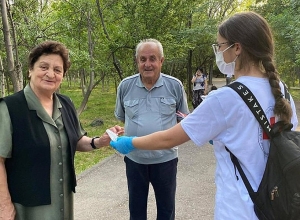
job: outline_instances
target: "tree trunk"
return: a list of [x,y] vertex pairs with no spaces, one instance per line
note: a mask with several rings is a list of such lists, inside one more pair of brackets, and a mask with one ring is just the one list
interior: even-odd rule
[[192,50],[188,50],[187,67],[187,85],[186,85],[188,89],[187,94],[187,99],[190,100],[192,99],[192,92],[191,81],[193,73],[192,70],[192,56],[193,52]]
[[3,31],[5,46],[7,59],[7,63],[9,76],[10,77],[13,84],[13,89],[15,93],[23,88],[23,86],[20,82],[20,80],[18,76],[18,74],[15,68],[14,61],[12,45],[10,37],[10,31],[9,26],[7,13],[7,9],[6,0],[1,0],[1,13],[2,17]]
[[14,23],[10,9],[10,6],[7,11],[7,15],[8,15],[11,26],[11,32],[12,34],[11,39],[12,37],[15,58],[15,74],[19,84],[20,88],[19,90],[21,90],[22,89],[24,84],[23,79],[22,65],[21,64],[19,61],[19,56],[17,42],[16,31]]
[[86,91],[84,94],[84,99],[83,99],[79,108],[78,110],[77,108],[77,114],[80,115],[86,107],[89,97],[96,84],[99,84],[99,82],[94,84],[94,77],[95,79],[93,60],[93,48],[94,50],[92,39],[92,30],[90,18],[90,12],[88,12],[88,20],[87,18],[88,24],[88,43],[89,47],[90,65],[90,75],[89,84],[86,88],[85,84]]
[[0,95],[1,95],[0,97],[4,97],[5,95],[5,76],[3,66],[2,59],[0,56],[0,85],[1,83],[0,88],[0,93],[1,91]]
[[[108,31],[107,31],[103,16],[102,9],[100,5],[100,1],[98,0],[96,0],[97,7],[101,22],[103,30],[107,40],[111,41]],[[115,52],[112,49],[111,53],[113,60],[113,64],[118,73],[120,80],[124,79],[123,78],[123,71],[121,67],[120,63],[116,56]]]
[[[191,100],[192,98],[192,92],[191,81],[193,73],[192,70],[192,58],[193,52],[190,48],[190,50],[188,50],[187,63],[187,83],[186,88],[188,88],[188,91],[186,92],[187,96],[187,100]],[[190,14],[188,18],[187,28],[188,26],[189,30],[192,26],[192,14]]]

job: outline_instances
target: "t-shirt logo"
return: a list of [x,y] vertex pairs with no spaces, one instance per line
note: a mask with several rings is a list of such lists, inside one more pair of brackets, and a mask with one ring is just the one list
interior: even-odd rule
[[[271,126],[272,127],[275,123],[275,117],[271,117],[269,121]],[[269,138],[266,132],[264,130],[263,135],[263,139],[265,140],[269,139]]]

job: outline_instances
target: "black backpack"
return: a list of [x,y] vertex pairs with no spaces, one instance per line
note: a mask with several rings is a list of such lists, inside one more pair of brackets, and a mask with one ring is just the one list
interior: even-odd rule
[[230,153],[232,162],[239,172],[254,204],[254,210],[257,216],[261,220],[300,220],[300,132],[296,131],[291,131],[292,125],[285,125],[280,121],[276,123],[271,127],[266,116],[257,100],[250,90],[244,85],[238,82],[234,82],[226,86],[228,86],[233,89],[241,96],[252,112],[264,130],[270,138],[270,147],[269,154],[265,170],[257,192],[254,192],[246,176],[243,171],[237,158],[226,148]]

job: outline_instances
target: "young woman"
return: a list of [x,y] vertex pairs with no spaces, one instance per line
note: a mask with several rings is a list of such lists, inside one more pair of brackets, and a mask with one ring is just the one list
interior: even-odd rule
[[202,67],[197,67],[196,72],[191,81],[193,84],[193,95],[192,104],[194,109],[203,101],[202,96],[206,94],[207,88],[207,78],[204,73]]

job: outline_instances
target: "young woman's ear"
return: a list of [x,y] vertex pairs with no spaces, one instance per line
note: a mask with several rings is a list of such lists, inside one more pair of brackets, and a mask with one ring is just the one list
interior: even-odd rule
[[239,56],[241,52],[242,48],[240,43],[235,43],[235,47],[233,48],[235,48],[235,52],[236,56]]

